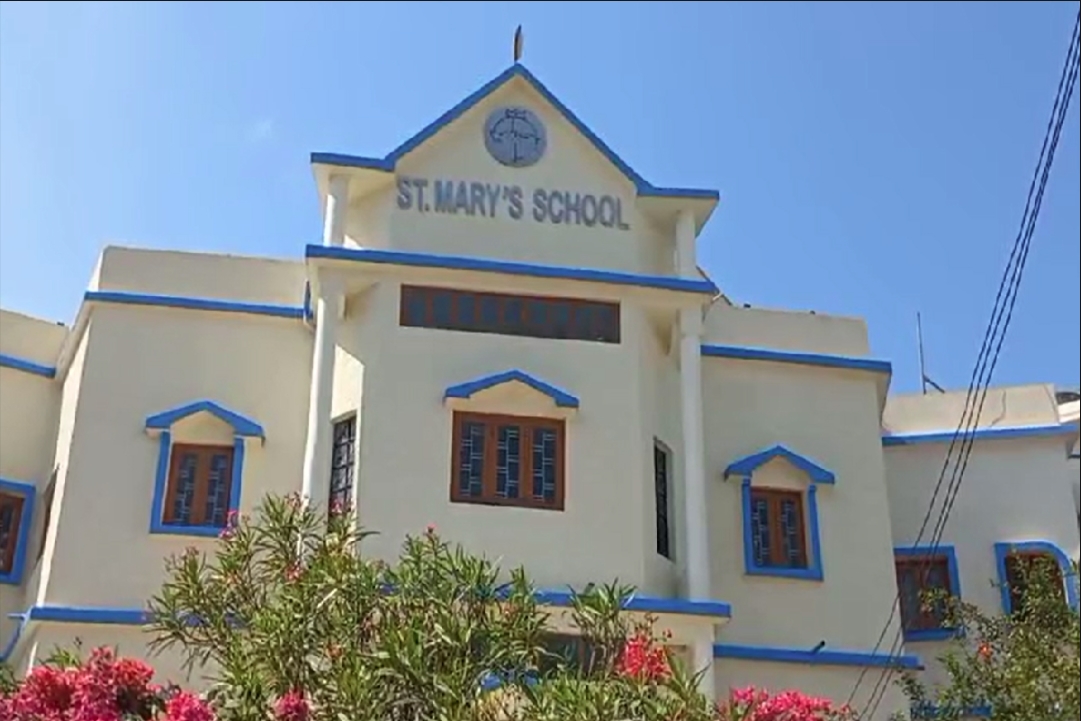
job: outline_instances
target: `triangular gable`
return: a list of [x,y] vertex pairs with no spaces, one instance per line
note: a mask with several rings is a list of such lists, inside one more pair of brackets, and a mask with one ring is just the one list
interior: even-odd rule
[[399,146],[383,158],[378,158],[318,152],[311,154],[311,164],[316,165],[329,165],[360,168],[393,173],[399,160],[422,145],[479,103],[516,78],[524,80],[614,166],[620,171],[635,188],[638,197],[644,197],[719,201],[719,193],[715,190],[684,188],[662,188],[649,183],[624,161],[536,78],[530,71],[520,64],[515,64],[477,90]]
[[520,383],[549,398],[557,407],[575,409],[579,406],[579,399],[568,392],[518,369],[513,369],[501,373],[485,376],[446,388],[444,392],[444,399],[467,399],[480,392],[509,383]]
[[833,472],[823,467],[814,461],[781,445],[780,444],[737,460],[727,467],[724,474],[725,477],[736,476],[748,478],[759,468],[777,458],[782,458],[793,466],[806,474],[813,483],[833,484],[836,480]]
[[231,427],[236,435],[245,437],[264,438],[264,429],[259,423],[236,412],[230,410],[212,401],[202,400],[149,416],[146,420],[145,426],[148,431],[162,431],[167,430],[180,421],[198,413],[205,413],[210,414]]

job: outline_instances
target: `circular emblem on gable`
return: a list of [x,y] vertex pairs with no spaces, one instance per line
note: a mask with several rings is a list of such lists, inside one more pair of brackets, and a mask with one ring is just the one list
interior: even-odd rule
[[506,166],[519,168],[533,165],[543,157],[547,145],[546,130],[540,119],[531,110],[521,107],[508,107],[495,110],[488,117],[484,127],[484,136],[485,146],[491,156],[498,162]]

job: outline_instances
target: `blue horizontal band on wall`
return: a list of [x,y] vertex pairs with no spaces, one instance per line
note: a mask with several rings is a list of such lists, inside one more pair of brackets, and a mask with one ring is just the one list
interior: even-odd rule
[[811,650],[717,643],[714,647],[714,657],[754,661],[795,664],[881,668],[895,668],[911,670],[919,670],[924,667],[919,657],[912,655],[892,656],[888,654],[824,649],[816,651]]
[[[146,625],[151,619],[149,612],[141,609],[123,608],[56,606],[43,605],[32,607],[22,616],[30,620],[63,623],[138,626]],[[623,610],[633,612],[727,618],[731,615],[731,605],[718,601],[698,601],[631,595],[624,601]],[[534,596],[539,605],[563,607],[572,605],[574,596],[571,591],[553,590],[537,590]]]
[[304,306],[291,306],[188,297],[109,291],[87,291],[84,296],[84,301],[93,302],[158,307],[247,314],[293,319],[304,320],[307,315]]
[[[911,715],[913,719],[935,719],[947,714],[951,709],[946,709],[930,703],[913,706],[911,709]],[[961,708],[958,715],[962,718],[981,718],[988,719],[992,718],[992,708],[988,705],[981,705]],[[954,716],[951,712],[949,715]]]
[[[633,594],[623,601],[623,611],[638,612],[652,614],[683,615],[718,618],[731,618],[731,605],[720,601],[699,601],[683,599],[655,597]],[[571,591],[549,590],[540,590],[535,593],[537,604],[561,607],[567,607],[573,604],[574,595]]]
[[305,252],[306,258],[335,260],[414,267],[484,272],[540,278],[568,280],[661,289],[683,292],[716,295],[719,291],[712,282],[668,276],[656,276],[625,272],[556,266],[470,257],[372,249],[364,249],[308,244]]
[[[1046,437],[1066,436],[1077,433],[1077,428],[1070,424],[1048,424],[1041,425],[982,428],[964,433],[963,437],[979,440],[999,440]],[[882,446],[892,447],[918,444],[951,442],[956,434],[961,440],[961,436],[954,430],[895,433],[887,433],[882,436]]]
[[888,361],[858,357],[816,353],[788,351],[751,347],[710,344],[703,344],[700,351],[704,357],[725,358],[743,360],[766,361],[845,370],[853,370],[888,374],[892,373],[892,364]]
[[663,188],[655,186],[647,181],[635,171],[610,148],[523,65],[516,63],[469,95],[456,105],[403,143],[383,158],[350,156],[333,153],[312,153],[310,163],[393,172],[399,160],[439,132],[514,78],[520,78],[526,82],[633,184],[639,196],[681,198],[717,201],[720,194],[715,190],[684,188]]
[[526,385],[540,393],[549,397],[558,407],[573,408],[579,408],[579,398],[557,387],[518,369],[513,369],[504,372],[485,376],[446,388],[444,392],[444,399],[467,399],[475,394],[507,383],[518,382]]
[[55,378],[57,371],[55,367],[42,364],[7,354],[0,353],[0,367],[8,368],[50,379]]

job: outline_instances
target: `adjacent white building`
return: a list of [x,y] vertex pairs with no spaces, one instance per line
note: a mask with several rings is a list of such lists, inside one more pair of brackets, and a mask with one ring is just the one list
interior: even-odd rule
[[[0,310],[0,654],[19,669],[75,638],[141,655],[143,604],[162,582],[162,558],[187,546],[210,547],[229,510],[250,511],[266,493],[301,491],[320,504],[339,498],[355,502],[359,524],[381,531],[363,552],[393,558],[404,536],[432,524],[470,549],[526,566],[554,610],[567,602],[566,589],[617,578],[638,588],[634,609],[656,612],[697,667],[711,666],[706,691],[723,695],[730,686],[796,687],[845,701],[864,668],[929,666],[950,631],[915,607],[912,561],[930,553],[914,544],[964,403],[964,394],[889,396],[891,363],[872,356],[861,319],[734,306],[696,265],[696,238],[719,204],[715,191],[657,186],[641,177],[521,65],[514,65],[384,158],[313,153],[312,166],[325,213],[324,238],[295,261],[106,247],[71,327]],[[1065,595],[1077,605],[1077,580],[1067,569],[1078,553],[1078,401],[1058,402],[1053,386],[995,388],[988,396],[962,492],[934,556],[929,580],[993,611],[1011,600],[989,584],[1008,575],[1016,554],[1046,553],[1063,564]],[[905,602],[875,651],[900,583]],[[889,690],[880,717],[904,706],[900,692]],[[177,673],[176,658],[157,659],[162,674]],[[898,655],[889,654],[903,619],[906,630]],[[860,705],[874,687],[874,675],[855,697]]]

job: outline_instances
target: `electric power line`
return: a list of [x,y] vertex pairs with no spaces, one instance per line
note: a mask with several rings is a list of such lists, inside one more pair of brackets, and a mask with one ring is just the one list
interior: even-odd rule
[[[977,427],[987,393],[987,387],[993,374],[1012,316],[1053,160],[1077,80],[1078,52],[1078,30],[1081,17],[1080,12],[1074,26],[1074,30],[1036,170],[1031,183],[1021,225],[997,293],[991,321],[988,326],[968,390],[961,421],[951,440],[940,476],[934,489],[928,509],[914,544],[918,547],[932,515],[950,464],[950,459],[960,437],[961,441],[960,459],[955,464],[932,535],[932,546],[924,560],[924,565],[929,562],[938,546],[959,491],[974,443],[974,437],[969,432]],[[883,670],[861,715],[876,711],[888,687],[888,681],[894,671],[892,662]],[[878,652],[899,609],[901,598],[900,591],[892,604],[890,614],[872,653]],[[890,659],[896,656],[900,648],[903,629],[899,629],[891,646]],[[869,670],[864,667],[848,700],[850,705]]]

